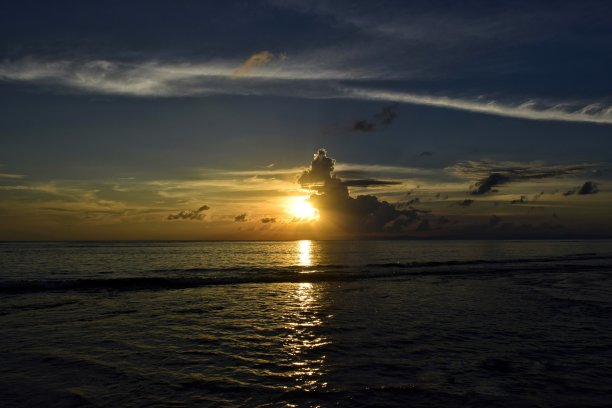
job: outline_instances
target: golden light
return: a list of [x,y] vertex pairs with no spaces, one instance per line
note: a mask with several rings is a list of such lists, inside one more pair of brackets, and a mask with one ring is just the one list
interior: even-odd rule
[[302,240],[298,242],[298,246],[299,266],[312,266],[311,253],[311,240]]
[[323,311],[325,306],[320,287],[311,283],[303,282],[290,286],[293,290],[291,301],[285,304],[287,309],[283,310],[282,319],[286,321],[286,326],[289,331],[288,335],[283,340],[283,348],[294,369],[288,374],[295,382],[295,388],[306,391],[315,391],[327,388],[328,384],[322,381],[323,377],[326,372],[326,356],[324,352],[324,347],[330,344],[331,340],[325,337],[319,328],[325,324]]
[[299,197],[294,197],[290,200],[287,211],[290,214],[297,220],[302,221],[316,221],[319,217],[318,210],[313,207],[308,200],[309,196],[297,196]]

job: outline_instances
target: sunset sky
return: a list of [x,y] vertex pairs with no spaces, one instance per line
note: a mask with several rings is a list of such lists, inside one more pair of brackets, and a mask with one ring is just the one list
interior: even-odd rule
[[612,3],[605,1],[537,2],[376,1],[270,1],[231,2],[4,2],[0,12],[0,240],[99,239],[327,239],[371,237],[514,238],[609,236],[612,229]]

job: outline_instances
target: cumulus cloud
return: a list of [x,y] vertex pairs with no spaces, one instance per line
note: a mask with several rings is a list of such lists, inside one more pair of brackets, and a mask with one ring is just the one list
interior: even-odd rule
[[237,222],[246,222],[247,220],[247,214],[245,213],[238,215],[234,217],[234,221]]
[[352,183],[344,181],[333,174],[335,160],[327,156],[327,150],[319,149],[316,153],[309,169],[303,172],[298,181],[302,187],[315,191],[310,198],[310,203],[321,213],[321,221],[338,227],[345,232],[358,233],[373,233],[389,231],[401,231],[419,219],[420,211],[415,209],[405,210],[400,210],[388,202],[379,200],[375,195],[360,195],[356,197],[350,197],[348,186]]
[[[396,185],[401,184],[401,182],[368,178],[362,178],[342,180],[334,173],[335,160],[327,156],[327,151],[321,147],[314,155],[310,168],[304,171],[297,181],[304,187],[312,189],[317,189],[322,188],[327,184],[334,182],[345,187],[360,187]],[[347,170],[342,173],[349,176],[358,176],[364,173],[361,171]]]
[[205,204],[197,209],[193,210],[183,210],[175,214],[169,214],[167,217],[168,220],[201,220],[207,215],[202,213],[211,208]]
[[470,194],[475,195],[480,195],[496,191],[494,187],[502,186],[509,183],[514,183],[523,181],[581,174],[591,171],[595,171],[602,163],[585,163],[565,165],[547,165],[542,162],[530,162],[526,163],[516,162],[497,162],[486,160],[481,161],[474,161],[460,162],[446,169],[456,176],[463,178],[471,179],[475,181]]
[[333,175],[335,160],[327,156],[327,151],[321,147],[314,155],[314,158],[311,163],[311,167],[303,172],[297,182],[303,186],[311,188],[314,186],[323,185],[336,176]]
[[380,112],[376,114],[370,119],[363,119],[354,121],[350,129],[351,131],[356,132],[366,132],[383,129],[387,127],[394,121],[397,116],[397,103],[392,105],[384,106]]

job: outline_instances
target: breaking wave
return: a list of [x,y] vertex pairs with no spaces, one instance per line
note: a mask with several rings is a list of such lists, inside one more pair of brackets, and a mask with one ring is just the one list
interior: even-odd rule
[[[539,273],[590,270],[602,268],[610,268],[611,254],[583,253],[563,256],[519,259],[423,262],[395,263],[373,263],[362,265],[337,265],[339,264],[266,268],[243,267],[237,268],[224,268],[163,269],[148,271],[150,276],[74,279],[5,280],[0,282],[0,293],[14,294],[19,293],[78,290],[83,291],[96,291],[105,290],[118,291],[182,289],[216,285],[231,285],[253,283],[324,282],[418,276],[466,275],[464,276],[509,273]],[[159,276],[165,274],[169,276]]]

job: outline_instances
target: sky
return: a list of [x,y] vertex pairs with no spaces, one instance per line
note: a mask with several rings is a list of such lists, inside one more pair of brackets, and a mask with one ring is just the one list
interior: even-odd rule
[[612,80],[612,4],[606,1],[535,2],[531,1],[267,1],[3,2],[0,11],[0,240],[459,238],[485,239],[609,237],[612,230]]

